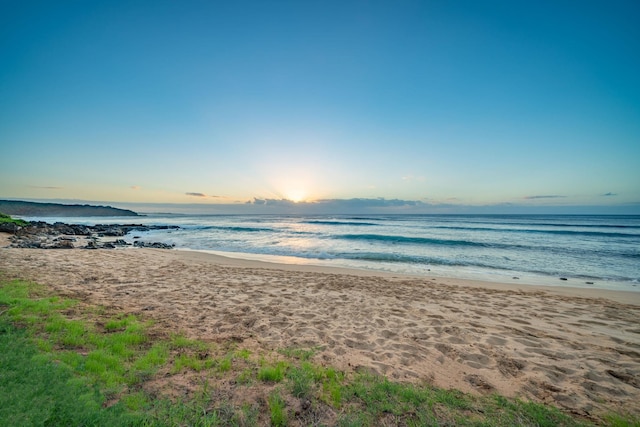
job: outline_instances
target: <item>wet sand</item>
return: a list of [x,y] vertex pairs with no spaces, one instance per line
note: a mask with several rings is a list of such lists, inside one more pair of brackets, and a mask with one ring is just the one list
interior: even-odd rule
[[22,277],[47,285],[66,295],[153,318],[168,329],[184,331],[188,336],[217,341],[233,338],[240,347],[269,350],[288,347],[319,348],[314,361],[347,370],[366,369],[398,381],[421,382],[476,393],[496,393],[553,404],[577,414],[592,416],[613,410],[640,414],[640,293],[473,282],[453,279],[407,277],[374,272],[276,264],[227,258],[198,252],[149,249],[86,250],[5,249],[6,236],[0,236],[0,271],[7,277]]

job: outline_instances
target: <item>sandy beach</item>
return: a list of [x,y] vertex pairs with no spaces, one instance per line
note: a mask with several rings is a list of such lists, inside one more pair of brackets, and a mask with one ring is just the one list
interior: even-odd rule
[[583,416],[592,416],[612,410],[640,414],[640,292],[621,292],[475,282],[451,279],[406,277],[372,272],[306,266],[282,265],[227,258],[204,253],[153,249],[75,250],[6,249],[7,235],[0,237],[0,270],[5,277],[30,279],[49,286],[62,294],[152,318],[167,328],[184,331],[188,336],[215,341],[234,339],[240,347],[269,350],[288,347],[318,348],[314,361],[347,370],[366,369],[398,381],[423,382],[473,393],[496,393],[549,403]]

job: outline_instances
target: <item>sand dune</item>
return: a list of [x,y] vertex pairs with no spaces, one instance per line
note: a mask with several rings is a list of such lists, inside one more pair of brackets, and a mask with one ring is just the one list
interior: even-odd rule
[[497,393],[550,403],[583,415],[619,410],[640,414],[640,292],[631,293],[509,286],[447,279],[402,277],[366,272],[351,272],[318,267],[286,266],[229,259],[201,253],[144,249],[100,250],[62,250],[0,249],[0,270],[11,276],[28,278],[53,287],[61,292],[131,312],[142,312],[174,330],[183,329],[189,336],[213,340],[233,339],[248,348],[316,347],[320,349],[314,360],[348,370],[365,368],[399,381],[422,382],[477,393]]

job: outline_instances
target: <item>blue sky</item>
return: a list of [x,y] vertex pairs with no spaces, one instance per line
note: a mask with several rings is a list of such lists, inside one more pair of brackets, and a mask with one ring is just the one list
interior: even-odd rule
[[292,208],[294,200],[299,208],[324,205],[331,211],[371,207],[399,211],[547,211],[640,213],[640,4],[636,1],[478,1],[253,1],[1,2],[0,11],[0,197],[168,204],[211,204],[213,209]]

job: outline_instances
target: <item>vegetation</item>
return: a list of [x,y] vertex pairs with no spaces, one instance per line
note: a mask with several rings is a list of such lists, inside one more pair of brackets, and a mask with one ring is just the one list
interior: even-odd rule
[[1,213],[0,214],[0,224],[5,223],[13,223],[20,226],[25,226],[29,223],[27,222],[19,219],[15,219],[8,215]]
[[[169,334],[152,322],[132,315],[110,312],[108,308],[89,306],[51,294],[43,287],[29,282],[0,280],[0,425],[92,425],[137,426],[190,425],[196,426],[309,425],[369,426],[377,425],[562,426],[593,425],[593,421],[577,419],[552,407],[492,395],[481,397],[420,385],[399,384],[364,372],[346,373],[313,363],[312,358],[317,349],[284,349],[274,353],[254,353],[233,343],[209,343],[192,339],[182,334]],[[630,416],[610,414],[598,423],[614,426],[639,426],[640,421]]]

